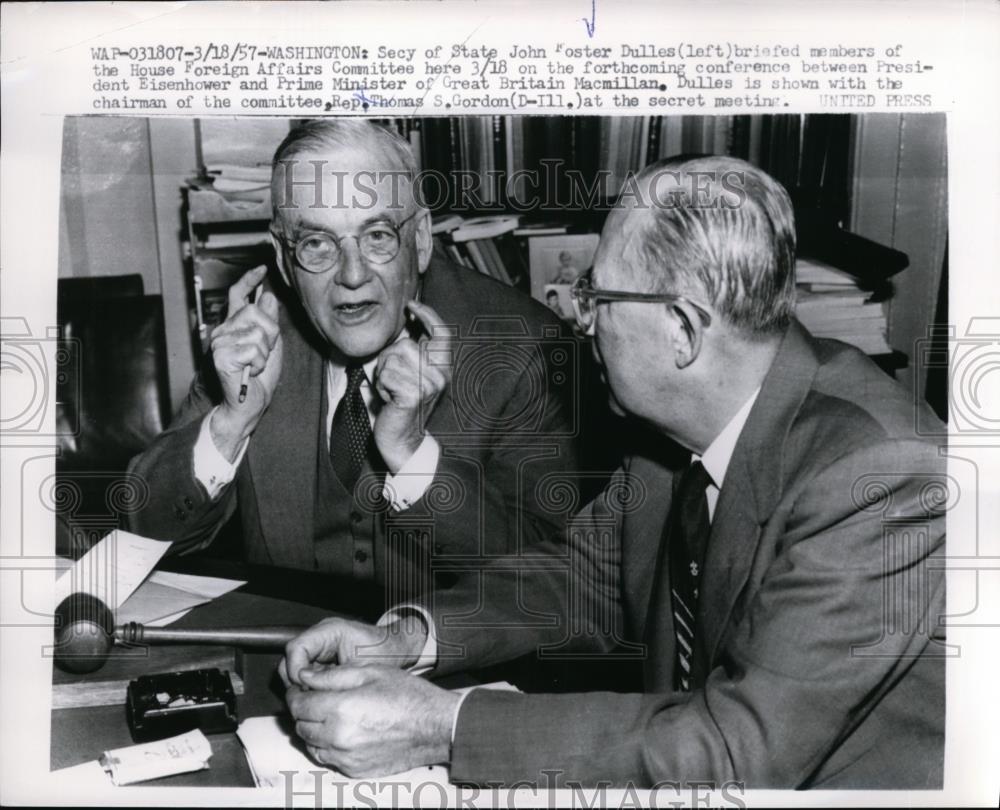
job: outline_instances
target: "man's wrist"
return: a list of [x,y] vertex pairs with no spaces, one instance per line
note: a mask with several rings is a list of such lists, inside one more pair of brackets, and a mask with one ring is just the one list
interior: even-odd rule
[[215,446],[221,454],[231,463],[235,460],[244,441],[249,437],[256,425],[259,418],[255,417],[248,420],[246,416],[234,412],[227,405],[222,404],[215,409],[211,416],[209,427],[210,435]]
[[400,472],[415,453],[420,449],[425,437],[424,433],[414,433],[394,443],[383,451],[380,447],[380,453],[390,474],[395,476]]
[[386,625],[389,643],[393,652],[394,661],[402,668],[411,667],[418,662],[427,640],[428,634],[428,629],[425,621],[419,614],[409,613]]
[[462,701],[463,696],[451,690],[443,689],[436,696],[427,725],[429,733],[429,742],[433,750],[432,760],[444,764],[451,762],[453,736],[453,727],[455,723],[455,717]]

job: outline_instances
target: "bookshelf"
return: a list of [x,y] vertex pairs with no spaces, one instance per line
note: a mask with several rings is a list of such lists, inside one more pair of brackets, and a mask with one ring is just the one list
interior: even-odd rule
[[[800,251],[805,266],[835,275],[840,282],[821,292],[815,279],[802,284],[802,320],[818,333],[853,342],[890,369],[905,366],[907,357],[891,350],[885,339],[885,308],[893,293],[890,278],[908,266],[907,255],[842,230],[849,213],[851,115],[779,115],[775,116],[658,116],[624,117],[568,116],[469,116],[458,118],[383,118],[376,121],[394,129],[410,143],[421,171],[434,177],[434,188],[424,187],[424,200],[433,211],[435,251],[452,261],[528,292],[533,289],[529,256],[536,236],[598,234],[627,174],[669,155],[719,153],[745,158],[772,174],[788,188],[796,208]],[[271,213],[267,184],[269,155],[287,130],[288,121],[261,129],[249,145],[226,131],[196,131],[198,174],[184,188],[188,259],[195,304],[192,315],[198,345],[207,347],[212,327],[224,317],[227,287],[248,268],[274,259],[266,232]],[[527,172],[537,172],[538,182],[528,182]],[[579,205],[581,191],[589,204]]]
[[188,255],[190,262],[194,304],[193,320],[196,342],[203,354],[207,350],[211,336],[211,329],[225,319],[228,289],[247,269],[272,262],[273,253],[267,231],[272,212],[269,195],[258,201],[234,199],[214,190],[187,186],[185,190],[188,239]]

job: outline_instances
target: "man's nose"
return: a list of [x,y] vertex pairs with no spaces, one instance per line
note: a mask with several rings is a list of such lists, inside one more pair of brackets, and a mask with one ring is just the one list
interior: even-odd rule
[[348,238],[341,243],[341,260],[335,274],[335,279],[338,284],[353,289],[360,287],[368,281],[371,275],[369,267],[361,255],[356,239]]

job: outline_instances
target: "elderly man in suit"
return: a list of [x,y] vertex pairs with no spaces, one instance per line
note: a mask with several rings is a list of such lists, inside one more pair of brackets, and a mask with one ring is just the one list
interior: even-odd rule
[[[840,342],[814,339],[794,318],[794,225],[789,196],[770,176],[735,158],[704,158],[649,166],[607,219],[591,281],[581,281],[574,291],[579,325],[593,336],[615,406],[663,436],[628,459],[606,490],[575,517],[569,529],[570,556],[556,543],[547,558],[518,573],[495,573],[484,611],[471,622],[460,615],[467,584],[405,609],[425,617],[369,654],[378,632],[359,624],[327,619],[289,644],[281,668],[296,729],[316,759],[352,774],[385,773],[421,763],[448,762],[455,782],[656,786],[696,781],[764,788],[913,788],[941,786],[944,732],[944,658],[939,633],[944,604],[944,472],[939,449],[916,434],[913,402],[862,353]],[[432,676],[530,651],[644,656],[642,692],[546,695],[474,690],[465,699],[388,664],[432,667]]]
[[523,294],[471,271],[432,258],[430,211],[421,205],[415,163],[407,142],[383,127],[350,119],[313,121],[292,130],[276,151],[272,183],[273,218],[271,232],[283,285],[269,286],[264,267],[251,270],[230,289],[227,320],[213,331],[211,359],[171,426],[130,467],[148,482],[150,499],[131,521],[136,532],[172,541],[181,552],[205,548],[236,509],[241,518],[245,556],[250,562],[336,574],[386,585],[395,599],[428,589],[434,558],[504,554],[530,547],[565,522],[537,502],[534,483],[540,476],[575,471],[574,356],[557,318]]

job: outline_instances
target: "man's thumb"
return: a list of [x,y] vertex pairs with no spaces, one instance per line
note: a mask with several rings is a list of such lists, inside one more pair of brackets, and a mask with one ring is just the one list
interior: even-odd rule
[[271,319],[277,321],[279,313],[278,301],[275,295],[270,292],[263,292],[258,303],[259,308]]

